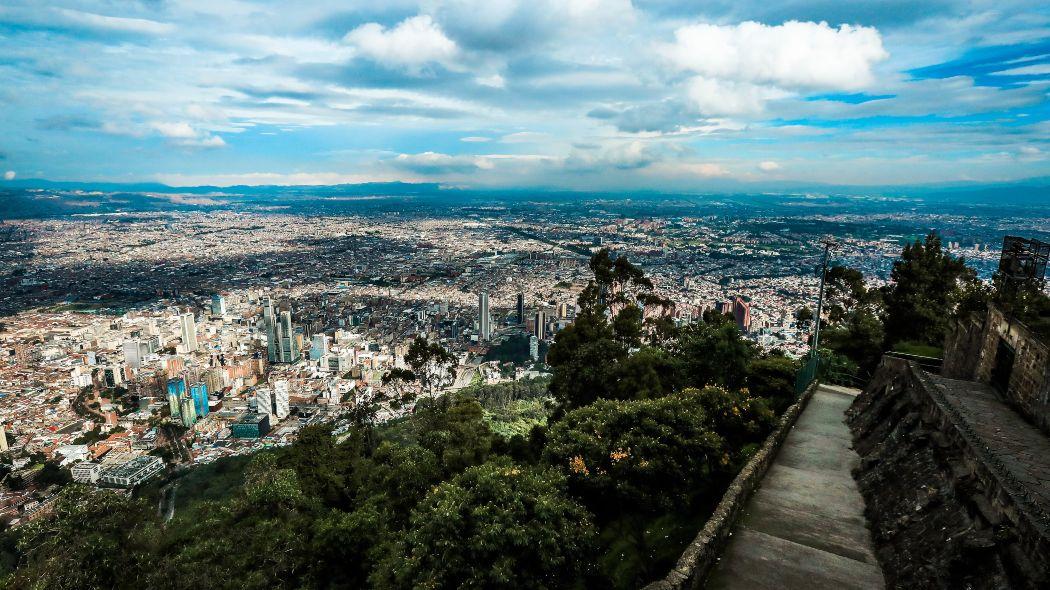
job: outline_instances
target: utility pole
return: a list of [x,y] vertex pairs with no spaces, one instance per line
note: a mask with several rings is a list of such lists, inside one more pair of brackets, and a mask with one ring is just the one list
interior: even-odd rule
[[829,256],[830,249],[838,244],[830,237],[826,237],[819,242],[824,245],[820,285],[819,289],[818,302],[815,319],[816,324],[813,341],[810,350],[810,356],[815,358],[819,353],[819,342],[822,307],[824,296],[826,275],[828,266]]

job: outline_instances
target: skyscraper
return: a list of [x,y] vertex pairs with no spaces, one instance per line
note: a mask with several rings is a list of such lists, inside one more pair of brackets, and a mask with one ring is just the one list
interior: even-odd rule
[[194,403],[194,407],[196,415],[201,417],[205,417],[209,414],[208,395],[208,389],[206,384],[202,382],[198,382],[190,385],[190,396]]
[[267,356],[270,363],[278,362],[277,329],[272,300],[266,297],[263,304],[263,322],[266,333],[267,341]]
[[525,296],[523,292],[519,292],[517,295],[517,317],[519,325],[525,325]]
[[294,327],[292,323],[291,315],[291,311],[282,311],[280,315],[280,321],[278,325],[279,337],[279,350],[280,362],[285,363],[292,363],[297,362],[300,358],[299,342],[296,336]]
[[181,410],[180,404],[186,393],[186,385],[183,377],[169,379],[167,383],[167,394],[170,412],[172,417],[179,417]]
[[196,352],[198,348],[197,338],[194,315],[191,311],[179,315],[180,329],[180,335],[186,352]]
[[182,397],[179,402],[181,419],[184,427],[189,428],[196,422],[197,416],[193,399],[188,397]]
[[212,315],[221,316],[226,314],[226,302],[223,295],[217,293],[212,296],[211,303],[211,311]]
[[487,291],[479,294],[479,341],[487,341],[491,335],[491,330],[489,312],[489,300]]
[[535,316],[534,336],[539,340],[544,340],[546,333],[546,313],[542,310],[538,310]]
[[293,363],[298,361],[301,357],[299,344],[289,310],[280,312],[279,317],[275,315],[271,299],[266,299],[263,308],[263,322],[267,337],[267,346],[268,360],[272,363]]

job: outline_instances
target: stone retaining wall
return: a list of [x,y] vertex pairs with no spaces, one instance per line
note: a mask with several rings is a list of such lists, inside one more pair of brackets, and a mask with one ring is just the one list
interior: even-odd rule
[[1024,490],[997,461],[940,388],[914,364],[885,356],[867,388],[854,402],[847,419],[855,436],[855,447],[862,459],[855,476],[866,502],[878,559],[886,574],[887,588],[968,588],[1025,589],[1046,588],[1050,578],[1045,565],[1050,562],[1050,545],[1044,512],[1025,497]]
[[698,535],[686,548],[672,571],[663,579],[645,586],[644,590],[680,590],[701,588],[708,573],[722,553],[732,530],[740,516],[744,507],[772,464],[779,449],[815,391],[818,385],[816,381],[807,388],[796,402],[785,411],[774,430],[767,438],[763,445],[741,470],[728,487],[722,499]]

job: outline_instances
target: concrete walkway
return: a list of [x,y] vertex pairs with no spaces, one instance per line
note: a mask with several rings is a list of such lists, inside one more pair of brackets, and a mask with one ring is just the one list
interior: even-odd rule
[[859,391],[822,385],[815,393],[782,446],[759,488],[751,498],[720,561],[713,569],[705,587],[709,589],[785,590],[800,589],[808,590],[883,589],[884,580],[873,551],[864,515],[864,502],[850,473],[860,459],[851,447],[851,436],[843,416]]

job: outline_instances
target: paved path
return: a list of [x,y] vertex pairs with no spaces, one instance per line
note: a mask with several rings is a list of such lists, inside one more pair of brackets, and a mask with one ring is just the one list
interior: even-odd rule
[[1032,516],[1040,523],[1044,531],[1050,528],[1050,437],[1028,422],[1001,400],[992,387],[981,383],[949,379],[927,373],[927,378],[942,391],[941,400],[953,409],[965,427],[979,438],[986,453],[995,459],[996,469],[1004,472],[1009,476],[1000,481],[1015,498],[1026,498],[1023,508],[1033,512]]
[[851,436],[843,416],[858,391],[822,385],[817,390],[785,441],[760,487],[751,498],[720,561],[712,571],[705,587],[711,590],[732,589],[763,590],[808,590],[883,589],[884,580],[873,551],[864,515],[864,503],[850,472],[860,459],[851,447]]

